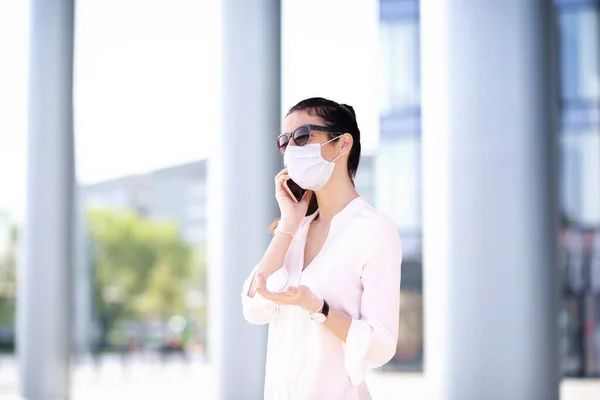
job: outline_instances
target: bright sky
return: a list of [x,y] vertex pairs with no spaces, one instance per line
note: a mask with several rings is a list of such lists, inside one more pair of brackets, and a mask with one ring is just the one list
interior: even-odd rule
[[10,209],[14,214],[20,212],[24,196],[25,166],[26,99],[27,59],[26,55],[27,31],[26,33],[27,2],[9,1],[0,1],[0,8],[0,208]]
[[[176,0],[78,0],[77,7],[74,96],[77,168],[78,179],[83,182],[93,182],[208,157],[218,130],[218,107],[220,44],[220,1]],[[287,0],[284,4],[284,67],[283,102],[286,107],[308,95],[321,95],[352,104],[358,113],[367,149],[376,146],[378,114],[373,89],[376,85],[374,67],[376,58],[378,17],[377,0]],[[20,220],[24,211],[26,174],[28,5],[28,1],[0,1],[0,209],[7,209]],[[301,66],[306,54],[313,54],[316,60],[329,56],[329,62]]]

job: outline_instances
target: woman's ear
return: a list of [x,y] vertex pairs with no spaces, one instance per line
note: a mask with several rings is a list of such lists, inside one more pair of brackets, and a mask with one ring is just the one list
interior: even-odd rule
[[352,135],[348,133],[345,133],[341,136],[340,141],[340,153],[349,154],[353,144],[353,139]]

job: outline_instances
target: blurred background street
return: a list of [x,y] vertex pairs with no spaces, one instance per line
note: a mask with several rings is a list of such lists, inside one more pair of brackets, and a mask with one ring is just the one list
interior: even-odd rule
[[[89,400],[112,399],[116,400],[135,399],[145,399],[149,400],[171,398],[186,400],[191,399],[199,399],[214,400],[218,399],[214,373],[210,365],[199,359],[192,359],[187,362],[175,359],[161,363],[158,359],[150,357],[133,357],[125,362],[119,357],[107,356],[97,366],[90,360],[76,364],[73,376],[73,397]],[[421,373],[383,372],[374,372],[368,375],[368,382],[374,399],[393,400],[400,398],[407,400],[420,400],[426,398],[425,380]],[[572,400],[596,400],[600,382],[576,380],[571,379],[563,381],[561,389],[561,399]],[[0,358],[0,399],[17,400],[17,373],[14,359]]]

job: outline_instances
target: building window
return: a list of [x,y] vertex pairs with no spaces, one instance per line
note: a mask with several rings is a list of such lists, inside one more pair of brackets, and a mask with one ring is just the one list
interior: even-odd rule
[[202,181],[199,182],[195,180],[189,184],[188,191],[190,199],[196,201],[201,200],[205,200],[206,192],[206,182],[202,180]]
[[369,204],[375,205],[376,200],[374,174],[374,157],[369,154],[363,154],[361,157],[360,164],[355,179],[355,185],[358,192]]
[[381,60],[380,64],[381,72],[380,88],[381,98],[381,115],[391,114],[397,111],[414,108],[420,106],[420,71],[419,48],[419,22],[417,18],[405,18],[381,21],[380,30],[380,54]]
[[600,133],[597,129],[587,132],[565,133],[561,139],[561,202],[563,211],[569,219],[586,226],[600,225]]
[[196,221],[204,221],[206,218],[206,208],[204,204],[193,204],[189,206],[188,205],[186,212],[186,216],[189,220]]
[[575,7],[567,7],[561,10],[559,16],[560,38],[560,61],[562,98],[566,103],[596,101],[600,99],[600,40],[599,7],[595,5],[584,5]]
[[419,232],[422,226],[421,219],[421,138],[415,135],[381,141],[375,167],[376,195],[378,209],[391,217],[401,232]]

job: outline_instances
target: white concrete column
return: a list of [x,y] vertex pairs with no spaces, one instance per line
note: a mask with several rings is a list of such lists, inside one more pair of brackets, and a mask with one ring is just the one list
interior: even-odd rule
[[24,230],[24,258],[19,270],[19,287],[17,309],[17,346],[20,377],[20,395],[27,400],[69,399],[70,295],[70,270],[72,258],[71,238],[74,173],[72,105],[74,6],[72,0],[32,0],[30,8],[29,111],[29,126],[27,164],[27,207]]
[[432,399],[464,400],[491,399],[513,400],[558,399],[556,250],[558,220],[555,163],[557,142],[555,116],[557,100],[553,77],[551,0],[422,0],[420,8],[423,79],[424,290],[425,302],[425,370]]
[[283,164],[274,142],[280,129],[280,0],[245,1],[222,0],[222,74],[221,131],[212,133],[218,142],[214,157],[210,161],[209,199],[210,237],[209,255],[210,295],[210,337],[211,360],[216,366],[220,400],[263,399],[266,340],[266,327],[251,326],[243,319],[240,294],[243,282],[265,251],[271,236],[267,228],[277,215],[273,178]]

